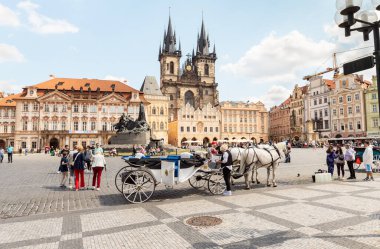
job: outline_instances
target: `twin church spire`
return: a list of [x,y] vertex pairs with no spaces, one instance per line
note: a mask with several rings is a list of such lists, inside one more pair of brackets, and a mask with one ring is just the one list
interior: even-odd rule
[[[171,18],[169,14],[168,28],[164,32],[163,42],[162,45],[160,43],[159,52],[159,59],[164,54],[168,54],[180,56],[182,55],[181,46],[180,40],[178,43],[178,50],[177,47],[177,42],[176,33],[172,26]],[[202,17],[202,21],[201,30],[199,34],[198,32],[196,51],[196,55],[193,50],[193,56],[203,56],[210,57],[216,59],[216,55],[215,44],[214,44],[212,53],[209,52],[210,46],[210,42],[208,33],[206,31],[203,19]]]

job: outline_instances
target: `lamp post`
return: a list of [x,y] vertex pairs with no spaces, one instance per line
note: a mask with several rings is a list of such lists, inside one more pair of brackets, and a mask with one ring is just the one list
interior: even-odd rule
[[[378,97],[380,94],[380,34],[379,36],[380,21],[378,21],[377,14],[373,9],[372,11],[366,10],[360,11],[362,0],[336,0],[336,5],[337,11],[335,15],[335,20],[339,27],[344,28],[346,37],[350,36],[352,31],[362,32],[364,41],[369,41],[369,35],[373,30],[374,46],[374,55],[376,63],[376,69]],[[378,11],[380,11],[380,0],[372,0],[372,4],[374,8]],[[379,108],[380,110],[380,101],[378,101]]]

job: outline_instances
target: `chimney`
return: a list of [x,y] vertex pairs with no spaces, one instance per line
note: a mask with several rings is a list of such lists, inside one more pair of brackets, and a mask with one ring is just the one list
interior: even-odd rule
[[51,74],[52,75],[49,75],[50,80],[51,79],[55,79],[56,78],[55,75]]

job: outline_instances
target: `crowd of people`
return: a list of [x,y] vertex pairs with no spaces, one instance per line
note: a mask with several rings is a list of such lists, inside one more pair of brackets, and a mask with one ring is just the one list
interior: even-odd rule
[[106,162],[103,151],[102,147],[98,143],[93,149],[90,145],[85,148],[80,145],[75,146],[74,150],[70,151],[68,144],[58,153],[61,158],[58,173],[62,173],[62,177],[60,183],[60,188],[67,188],[66,183],[68,179],[69,189],[74,189],[77,191],[85,189],[85,179],[84,174],[85,170],[92,171],[93,173],[92,181],[92,185],[88,188],[100,191],[102,173],[103,169],[107,170],[106,166]]
[[[356,153],[351,143],[347,143],[344,147],[346,152],[343,152],[343,146],[339,145],[340,144],[336,145],[336,149],[332,144],[328,146],[326,153],[327,154],[326,158],[326,162],[328,169],[328,174],[329,172],[333,178],[334,172],[335,165],[337,169],[338,180],[344,179],[345,174],[344,167],[346,162],[350,173],[350,175],[347,180],[356,179],[355,171],[353,165],[355,161],[355,155]],[[365,167],[366,174],[366,178],[362,179],[365,181],[374,180],[372,172],[373,164],[373,153],[372,146],[369,141],[365,141],[364,144],[365,150],[363,156],[363,163]]]

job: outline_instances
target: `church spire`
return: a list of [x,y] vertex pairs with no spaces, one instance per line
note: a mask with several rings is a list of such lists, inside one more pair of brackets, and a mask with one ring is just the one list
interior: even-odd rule
[[197,49],[197,53],[198,55],[198,51],[201,55],[208,55],[209,53],[209,41],[208,34],[206,34],[206,31],[203,18],[202,16],[202,21],[200,35],[198,34]]
[[175,54],[177,50],[176,47],[176,33],[173,28],[170,14],[169,13],[169,18],[167,30],[164,31],[164,39],[162,47],[162,52],[164,53]]

